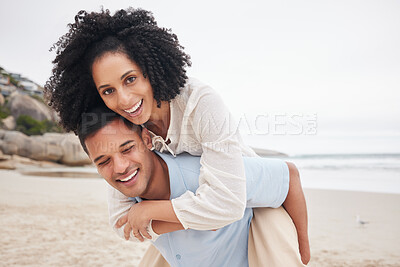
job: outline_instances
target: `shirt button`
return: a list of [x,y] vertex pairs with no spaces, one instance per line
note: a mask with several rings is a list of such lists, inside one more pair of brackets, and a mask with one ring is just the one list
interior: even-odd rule
[[180,260],[181,259],[181,255],[179,254],[176,255],[177,260]]

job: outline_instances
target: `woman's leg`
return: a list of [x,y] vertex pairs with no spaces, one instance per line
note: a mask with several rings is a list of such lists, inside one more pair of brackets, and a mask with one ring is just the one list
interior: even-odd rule
[[152,245],[151,244],[142,258],[138,266],[139,267],[170,267],[170,265],[168,263],[157,249]]
[[282,207],[276,209],[270,208],[254,208],[253,211],[254,215],[250,225],[248,245],[249,267],[273,267],[288,266],[292,267],[299,266],[304,266],[301,260],[298,243],[297,233],[293,222],[288,214]]

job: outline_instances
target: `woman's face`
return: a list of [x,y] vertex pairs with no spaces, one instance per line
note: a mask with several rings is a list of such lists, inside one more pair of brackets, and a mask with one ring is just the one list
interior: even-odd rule
[[157,105],[157,103],[153,96],[153,91],[149,79],[144,77],[143,73],[139,66],[126,55],[120,52],[108,52],[95,60],[92,66],[92,76],[99,94],[107,106],[109,108],[127,119],[133,123],[139,125],[145,123],[149,120],[150,116]]

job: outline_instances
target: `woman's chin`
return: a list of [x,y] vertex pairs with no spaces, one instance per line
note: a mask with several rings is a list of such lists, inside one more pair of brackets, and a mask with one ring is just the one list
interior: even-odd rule
[[130,121],[132,123],[136,125],[141,125],[147,122],[148,120],[145,119],[145,115],[144,117],[143,114],[141,114],[138,116],[131,116],[128,114],[123,114],[125,115],[119,114],[121,115],[126,119]]

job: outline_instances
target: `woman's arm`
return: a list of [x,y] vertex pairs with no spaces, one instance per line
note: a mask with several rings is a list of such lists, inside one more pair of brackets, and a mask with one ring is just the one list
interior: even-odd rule
[[154,232],[159,235],[175,231],[182,230],[184,229],[182,225],[180,223],[176,223],[161,221],[152,221],[152,227]]
[[176,215],[179,220],[186,229],[207,230],[218,229],[242,218],[246,204],[246,182],[239,135],[237,125],[223,103],[222,99],[208,86],[200,85],[193,91],[188,101],[183,118],[180,136],[181,141],[186,147],[186,151],[192,154],[201,155],[201,165],[199,181],[199,186],[195,193],[188,191],[179,197],[171,201]]
[[[140,241],[144,241],[144,238],[152,239],[151,230],[159,234],[180,230],[184,229],[182,225],[177,218],[172,207],[171,201],[167,200],[145,200],[147,201],[142,201],[132,206],[129,211],[125,214],[116,222],[115,227],[120,228],[124,226],[123,230],[125,239],[128,240],[132,234]],[[157,221],[156,225],[157,229],[148,229]]]
[[[132,229],[129,224],[126,224],[129,213],[138,212],[138,215],[142,213],[151,218],[155,218],[149,226],[150,218],[146,226],[153,228],[145,231],[151,234],[146,238],[155,241],[158,237],[158,235],[166,233],[184,229],[182,225],[180,224],[173,211],[172,206],[170,201],[143,201],[138,203],[130,199],[115,189],[111,186],[107,184],[108,188],[108,199],[110,218],[110,223],[117,235],[130,241],[142,241],[144,240],[142,236],[135,238],[131,236]],[[123,224],[126,227],[122,228]]]
[[[196,88],[188,100],[187,106],[183,115],[183,120],[180,128],[181,144],[185,151],[195,155],[201,155],[201,165],[199,181],[199,186],[196,192],[187,191],[179,197],[171,201],[173,210],[176,217],[185,229],[206,230],[214,230],[225,226],[242,218],[246,204],[246,182],[239,134],[237,130],[237,125],[223,103],[222,99],[208,86],[200,85]],[[115,211],[110,210],[110,216],[115,217]],[[118,220],[114,220],[113,227]]]

